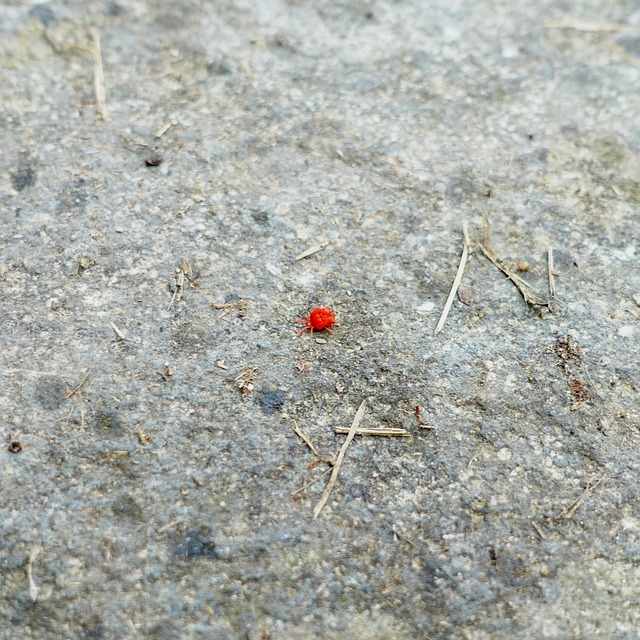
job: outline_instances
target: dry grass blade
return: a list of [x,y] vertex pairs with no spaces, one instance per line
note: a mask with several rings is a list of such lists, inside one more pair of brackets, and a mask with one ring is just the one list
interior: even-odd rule
[[366,400],[363,400],[360,405],[355,415],[346,439],[341,448],[336,459],[330,478],[321,497],[314,510],[313,518],[316,519],[324,507],[337,481],[338,476],[347,450],[352,441],[365,413],[366,405]]
[[[355,435],[381,436],[392,437],[410,437],[411,435],[407,430],[400,428],[364,428],[360,429],[355,429]],[[348,434],[350,430],[349,428],[341,427],[336,427],[334,432],[342,434]]]
[[214,309],[222,311],[221,318],[223,318],[233,311],[236,311],[239,318],[245,318],[250,303],[249,300],[240,299],[231,302],[223,303],[211,303],[210,307]]
[[29,586],[29,594],[32,602],[36,603],[39,593],[39,589],[35,583],[33,576],[33,564],[37,558],[41,551],[41,547],[35,546],[31,551],[28,558],[27,565],[27,575]]
[[548,278],[549,294],[551,298],[555,298],[556,294],[555,279],[555,270],[553,252],[553,248],[549,247],[547,256],[548,260]]
[[571,519],[574,515],[587,496],[591,494],[596,488],[602,484],[606,477],[604,474],[593,483],[589,483],[582,494],[568,507],[564,510],[560,516],[560,518]]
[[296,496],[304,492],[308,488],[316,484],[325,477],[325,476],[331,469],[331,467],[326,467],[323,471],[318,477],[304,484],[290,495]]
[[317,449],[307,434],[301,430],[294,420],[293,429],[296,434],[300,437],[310,450],[319,460],[328,464],[333,465],[334,463],[334,459],[327,456],[323,456]]
[[100,34],[97,29],[94,28],[90,31],[93,42],[94,68],[94,81],[96,104],[97,113],[102,120],[107,120],[108,115],[106,108],[106,96],[103,65]]
[[294,259],[295,261],[299,261],[311,256],[323,250],[327,245],[325,244],[318,244],[312,246],[298,255]]
[[546,540],[547,538],[545,534],[538,524],[534,521],[531,522],[532,526],[535,531],[541,540]]
[[117,326],[114,322],[111,322],[110,324],[113,331],[117,339],[123,342],[127,341],[126,340],[126,336],[124,334]]
[[450,291],[439,320],[433,334],[439,333],[442,329],[448,316],[450,309],[463,277],[465,267],[468,259],[469,249],[469,244],[467,234],[466,224],[463,224],[463,234],[464,236],[462,253],[458,268]]
[[554,21],[547,21],[543,24],[545,29],[564,30],[569,30],[598,33],[599,32],[617,32],[629,29],[626,25],[614,23],[601,23],[578,20],[567,18],[566,19]]
[[485,257],[514,284],[527,304],[531,306],[549,306],[549,301],[534,291],[527,282],[511,270],[498,258],[491,247],[482,242],[479,247]]
[[87,372],[81,382],[75,387],[66,391],[64,395],[65,399],[69,399],[80,392],[83,387],[86,383],[89,377],[89,373]]

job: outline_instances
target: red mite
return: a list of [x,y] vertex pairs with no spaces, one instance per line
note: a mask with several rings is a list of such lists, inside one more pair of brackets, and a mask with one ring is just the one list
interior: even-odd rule
[[314,332],[331,331],[336,322],[336,314],[331,308],[325,307],[314,307],[306,317],[297,320],[304,325],[300,332],[308,331],[312,333]]

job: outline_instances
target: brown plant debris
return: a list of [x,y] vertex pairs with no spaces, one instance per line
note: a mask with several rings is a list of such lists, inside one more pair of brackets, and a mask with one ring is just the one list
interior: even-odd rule
[[[362,428],[354,430],[356,435],[380,436],[391,437],[410,437],[411,435],[406,429],[392,427],[390,428]],[[351,431],[349,428],[341,427],[336,427],[334,432],[341,434],[347,434]]]
[[257,375],[258,369],[251,367],[247,367],[242,370],[238,376],[234,380],[235,384],[242,396],[248,396],[253,392],[255,379]]
[[[497,256],[490,242],[490,228],[487,223],[483,239],[478,246],[485,257],[514,284],[528,305],[534,307],[549,307],[549,302],[546,298],[539,294],[522,278],[514,271],[508,267],[504,261]],[[519,261],[516,268],[525,266],[523,262]]]
[[219,317],[223,318],[235,311],[237,318],[245,318],[250,302],[249,300],[240,299],[234,301],[223,303],[211,303],[211,308],[222,311]]
[[366,400],[363,400],[360,405],[355,415],[347,436],[338,454],[329,480],[321,497],[314,510],[313,518],[316,519],[324,507],[337,481],[341,467],[343,463],[346,452],[353,439],[358,428],[363,418],[366,407]]
[[576,403],[580,403],[589,400],[591,396],[588,389],[583,381],[577,378],[571,378],[568,382],[570,391],[573,398]]

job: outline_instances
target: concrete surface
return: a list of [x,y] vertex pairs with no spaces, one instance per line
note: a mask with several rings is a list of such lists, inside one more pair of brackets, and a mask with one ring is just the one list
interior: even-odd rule
[[[0,438],[0,639],[179,639],[616,639],[640,638],[639,375],[640,5],[636,2],[349,0],[34,2],[11,0],[0,3],[0,372],[2,379]],[[489,217],[495,252],[546,297],[548,247],[555,249],[557,297],[551,311],[528,308],[513,285],[476,250],[442,334],[432,335],[460,259],[463,219],[476,240]],[[334,455],[363,397],[369,399],[363,427],[406,427],[411,439],[355,438],[327,506],[316,521],[311,517],[326,480],[326,469],[292,430],[297,424],[323,455]],[[331,305],[340,318],[333,336],[297,336],[295,322],[314,304]],[[101,36],[107,121],[97,118],[91,27]],[[316,245],[322,250],[301,261],[294,257]]]

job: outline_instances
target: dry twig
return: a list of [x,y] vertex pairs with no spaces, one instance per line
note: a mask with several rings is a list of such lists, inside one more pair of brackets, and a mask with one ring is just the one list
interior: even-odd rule
[[554,278],[556,274],[555,271],[553,252],[553,249],[549,246],[547,255],[548,261],[548,278],[549,294],[551,299],[555,298],[556,294],[555,280]]
[[293,429],[296,434],[300,437],[310,450],[318,459],[330,465],[334,465],[334,458],[327,456],[323,456],[317,449],[309,437],[298,425],[294,420],[293,425]]
[[223,313],[219,315],[222,318],[226,317],[231,311],[236,310],[238,318],[244,318],[250,303],[249,300],[241,299],[230,302],[224,303],[211,303],[210,307],[217,310],[221,310]]
[[489,228],[487,224],[485,231],[484,238],[478,245],[484,256],[514,284],[527,304],[531,306],[548,306],[550,302],[537,293],[533,289],[526,281],[506,266],[502,260],[498,258],[490,244],[489,235]]
[[[393,437],[410,437],[411,435],[407,430],[400,428],[362,428],[354,430],[356,435],[380,436]],[[341,434],[347,434],[351,431],[349,428],[341,427],[336,427],[334,432]]]
[[338,454],[329,480],[321,497],[314,510],[313,518],[316,519],[324,507],[336,483],[346,452],[363,418],[366,407],[366,400],[363,400],[360,405],[355,415],[350,429],[346,439],[341,448]]
[[627,29],[626,25],[613,23],[601,23],[577,20],[569,18],[553,21],[547,21],[543,24],[545,29],[564,30],[571,30],[585,32],[602,33],[623,31]]
[[192,278],[193,274],[191,266],[186,259],[182,258],[178,266],[175,271],[175,286],[171,300],[168,309],[176,302],[180,302],[184,292],[185,279],[189,280],[193,284]]
[[101,43],[100,35],[97,29],[93,28],[90,31],[93,42],[94,70],[94,81],[96,104],[97,113],[102,120],[107,120],[108,116],[106,106],[106,95],[104,77]]
[[116,336],[117,339],[123,342],[127,341],[126,340],[126,336],[123,333],[117,326],[114,322],[111,322],[110,324],[113,331]]
[[89,372],[87,372],[84,377],[79,384],[75,387],[71,389],[66,390],[64,395],[66,400],[71,398],[80,392],[82,388],[86,383],[89,377]]
[[587,496],[591,494],[605,480],[606,476],[604,474],[594,482],[589,482],[581,495],[560,514],[559,518],[572,519],[576,512]]
[[323,244],[317,244],[310,247],[306,250],[301,253],[294,258],[295,261],[299,261],[311,256],[323,250],[327,245],[327,243]]
[[254,390],[254,383],[258,370],[252,367],[248,367],[243,369],[240,373],[234,380],[235,383],[242,396],[247,396]]
[[27,565],[26,569],[29,586],[29,594],[31,599],[34,603],[37,601],[39,590],[33,578],[33,564],[37,558],[41,551],[41,547],[35,546],[31,551],[28,558]]
[[534,521],[531,522],[532,526],[532,527],[540,538],[542,540],[546,540],[547,538],[545,534],[539,525]]
[[175,121],[169,121],[159,128],[154,134],[155,138],[161,138],[171,127],[175,125]]
[[439,333],[442,329],[448,316],[452,304],[463,277],[465,267],[468,259],[469,249],[469,245],[466,226],[466,223],[463,224],[463,236],[464,236],[462,253],[456,275],[444,307],[439,320],[433,334]]

